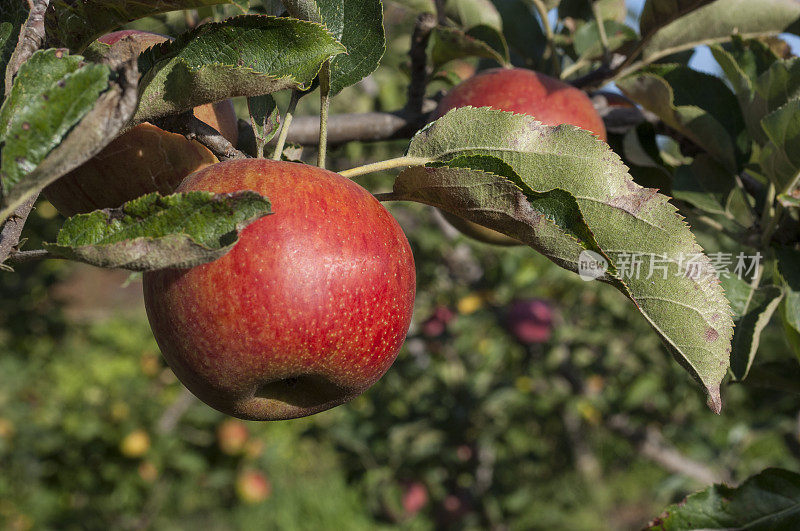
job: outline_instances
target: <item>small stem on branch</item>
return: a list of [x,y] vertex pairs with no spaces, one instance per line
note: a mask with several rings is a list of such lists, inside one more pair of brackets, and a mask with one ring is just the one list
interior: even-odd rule
[[220,161],[235,159],[246,158],[245,154],[239,151],[223,136],[214,128],[197,118],[190,111],[181,114],[166,116],[153,122],[162,129],[184,135],[188,140],[195,140],[209,149]]
[[0,230],[0,266],[8,258],[17,251],[16,251],[24,225],[36,201],[38,194],[35,194],[16,209],[12,215],[7,219]]
[[293,89],[288,107],[281,125],[281,128],[272,158],[274,160],[280,160],[287,137],[293,116],[299,97],[299,92]]
[[357,167],[339,172],[343,177],[350,178],[376,172],[395,168],[413,166],[423,165],[430,161],[430,159],[418,157],[409,157],[405,156],[377,162]]
[[554,34],[551,26],[549,20],[548,10],[542,0],[532,0],[532,2],[537,11],[543,27],[547,41],[548,51],[551,60],[553,64],[553,69],[555,77],[561,77],[561,72],[560,63],[554,42]]
[[317,166],[324,169],[326,162],[327,141],[328,119],[328,115],[330,103],[330,77],[331,73],[329,60],[323,66],[319,74],[320,84],[320,128]]
[[61,256],[55,255],[49,251],[42,249],[37,250],[23,251],[16,251],[11,253],[8,258],[8,262],[17,264],[47,259],[63,259]]
[[605,31],[604,23],[599,9],[598,2],[591,0],[587,0],[590,4],[594,18],[598,28],[598,33],[603,53],[603,63],[607,65],[609,61],[609,45],[607,35]]

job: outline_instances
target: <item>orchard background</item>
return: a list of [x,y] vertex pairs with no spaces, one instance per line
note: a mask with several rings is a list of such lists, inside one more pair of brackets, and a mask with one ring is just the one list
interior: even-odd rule
[[[697,382],[674,360],[639,310],[606,283],[585,281],[525,246],[495,247],[464,236],[430,206],[412,202],[384,202],[404,229],[414,253],[418,282],[414,318],[404,347],[391,369],[368,391],[349,403],[307,418],[271,423],[243,422],[213,410],[184,389],[161,358],[142,305],[141,274],[53,258],[64,219],[43,197],[29,213],[20,245],[3,246],[8,270],[0,272],[0,527],[4,529],[659,529],[713,528],[691,517],[719,494],[732,508],[718,528],[797,529],[800,479],[792,472],[769,471],[737,494],[716,489],[658,519],[666,507],[716,482],[735,486],[770,467],[796,471],[800,465],[800,281],[797,279],[800,66],[791,57],[800,27],[800,6],[795,1],[385,1],[382,5],[386,50],[375,72],[343,89],[331,102],[327,168],[340,171],[400,156],[444,92],[476,71],[503,63],[542,70],[591,92],[621,88],[640,105],[615,104],[611,94],[594,97],[595,105],[606,119],[610,143],[642,186],[657,187],[674,200],[706,253],[760,253],[766,258],[760,278],[725,285],[738,333],[730,372],[722,384],[724,405],[718,416],[705,403]],[[133,20],[103,31],[126,28],[177,36],[209,22],[249,13],[285,15],[282,5],[267,0],[226,4],[152,14],[146,9]],[[318,97],[314,92],[299,100],[284,158],[316,163]],[[28,13],[27,1],[0,9],[3,65],[13,65],[17,34]],[[250,108],[245,97],[233,99],[240,122],[238,150],[256,155],[255,137],[250,129]],[[396,170],[356,176],[355,181],[377,195],[391,191]],[[34,169],[3,157],[5,199]],[[157,116],[159,126],[186,134],[186,120]],[[274,92],[281,115],[290,104],[290,90]],[[52,2],[58,7],[109,3],[101,0]],[[4,155],[17,149],[4,129]],[[205,139],[219,156],[227,147]],[[673,21],[683,32],[663,35]],[[743,510],[754,499],[763,512]]]

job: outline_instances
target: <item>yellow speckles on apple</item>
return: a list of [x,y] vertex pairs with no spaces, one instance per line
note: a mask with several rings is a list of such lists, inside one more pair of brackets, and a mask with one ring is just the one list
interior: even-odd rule
[[217,164],[193,175],[182,185],[182,190],[200,189],[222,193],[251,188],[271,198],[274,213],[245,228],[236,247],[220,260],[184,272],[162,271],[145,274],[145,298],[150,322],[166,360],[184,384],[207,403],[227,413],[247,419],[276,420],[314,414],[352,399],[377,381],[394,360],[408,328],[413,307],[415,275],[410,247],[398,224],[376,199],[362,188],[334,173],[300,164],[251,159]]

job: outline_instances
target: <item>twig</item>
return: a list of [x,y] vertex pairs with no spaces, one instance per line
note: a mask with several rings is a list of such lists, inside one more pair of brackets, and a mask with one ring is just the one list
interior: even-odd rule
[[182,417],[198,399],[185,387],[181,387],[180,393],[173,402],[162,414],[156,424],[156,431],[160,434],[168,434],[173,431]]
[[410,74],[411,78],[408,88],[408,98],[406,106],[407,111],[412,115],[422,115],[426,89],[430,74],[427,62],[427,48],[432,30],[436,27],[437,21],[435,16],[429,13],[423,13],[418,16],[412,36],[409,54],[411,62]]
[[549,21],[548,11],[543,1],[541,0],[532,0],[532,2],[537,11],[542,24],[547,42],[548,53],[553,64],[554,73],[557,77],[561,77],[561,67],[554,41],[554,34]]
[[[288,107],[281,124],[281,128],[276,143],[272,158],[274,160],[280,160],[283,150],[290,128],[297,103],[299,99],[299,91],[293,89]],[[319,142],[319,133],[317,136]]]
[[669,471],[687,476],[703,484],[709,484],[725,482],[730,480],[729,474],[716,472],[703,463],[692,459],[684,455],[666,441],[661,433],[655,427],[641,428],[635,428],[631,423],[628,417],[624,415],[614,415],[608,420],[607,425],[611,430],[632,442],[636,445],[641,455],[658,464]]
[[42,249],[36,249],[38,250],[22,251],[13,251],[8,257],[8,262],[17,264],[20,263],[24,263],[46,259],[64,259],[61,256],[53,254],[49,251]]
[[599,38],[603,52],[603,63],[606,64],[609,62],[609,44],[603,20],[599,8],[598,2],[591,0],[586,0],[590,3],[590,7],[592,10],[593,16],[597,25]]
[[31,56],[35,52],[43,46],[45,37],[44,16],[49,4],[49,0],[36,0],[31,6],[28,18],[25,24],[21,27],[18,43],[10,58],[6,68],[5,77],[5,95],[9,94],[12,86],[14,77],[23,63],[27,61]]
[[28,216],[31,211],[39,194],[35,194],[15,210],[14,212],[3,225],[0,231],[0,264],[2,264],[16,251],[23,228]]
[[166,116],[155,121],[155,125],[163,129],[181,134],[190,140],[195,140],[207,147],[221,161],[226,160],[246,158],[245,154],[238,150],[223,136],[214,128],[197,118],[189,111],[178,115]]

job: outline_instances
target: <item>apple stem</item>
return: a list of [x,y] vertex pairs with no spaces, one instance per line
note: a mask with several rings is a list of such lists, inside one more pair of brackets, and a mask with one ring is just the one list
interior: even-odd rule
[[282,123],[281,128],[272,158],[274,160],[280,160],[287,137],[293,116],[299,97],[299,92],[293,89],[290,101]]
[[330,66],[330,61],[326,61],[319,74],[320,86],[320,127],[317,166],[324,169],[326,162],[327,141],[328,115],[330,103],[330,77],[331,73]]
[[415,166],[424,165],[432,160],[420,157],[413,157],[405,156],[377,162],[353,168],[339,172],[340,175],[347,178],[351,178],[380,171],[401,167]]

